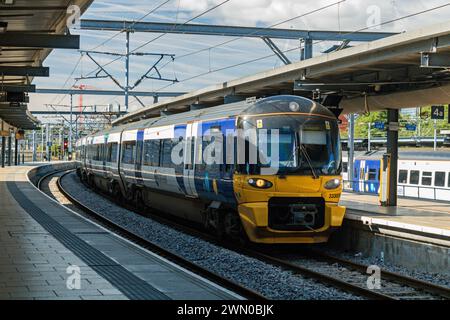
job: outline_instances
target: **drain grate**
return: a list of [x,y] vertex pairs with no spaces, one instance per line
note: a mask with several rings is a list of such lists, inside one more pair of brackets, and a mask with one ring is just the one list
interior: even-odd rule
[[24,195],[15,182],[8,181],[7,186],[10,192],[23,209],[48,232],[83,261],[90,267],[130,299],[135,300],[169,300],[170,298],[140,278],[135,275],[113,260],[78,237],[44,212]]

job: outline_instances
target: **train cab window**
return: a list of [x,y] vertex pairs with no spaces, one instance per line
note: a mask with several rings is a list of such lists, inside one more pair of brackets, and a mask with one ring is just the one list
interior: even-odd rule
[[399,170],[398,183],[406,184],[407,182],[408,171],[406,170]]
[[135,158],[134,160],[135,155],[136,143],[135,141],[127,141],[129,142],[124,142],[123,146],[122,161],[125,164],[134,164]]
[[160,141],[162,140],[156,139],[154,140],[148,140],[144,141],[144,155],[143,164],[146,166],[153,166],[158,167],[159,165],[160,151]]
[[441,187],[445,186],[445,172],[435,172],[434,186],[435,185],[437,187]]
[[422,185],[425,185],[430,186],[432,181],[432,172],[425,172],[425,170],[422,174]]
[[420,171],[414,170],[412,170],[410,174],[410,184],[415,184],[416,186],[419,182],[419,179]]

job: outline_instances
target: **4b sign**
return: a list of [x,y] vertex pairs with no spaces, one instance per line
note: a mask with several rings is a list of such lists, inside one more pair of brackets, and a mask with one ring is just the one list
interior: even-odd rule
[[444,119],[444,106],[432,106],[431,109],[431,119],[442,120]]

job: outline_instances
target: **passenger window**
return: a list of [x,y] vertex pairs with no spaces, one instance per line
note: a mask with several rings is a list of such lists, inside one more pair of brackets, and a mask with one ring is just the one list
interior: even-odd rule
[[419,182],[419,176],[420,172],[415,170],[412,170],[410,174],[410,184],[415,184],[416,186]]
[[116,162],[117,160],[118,145],[116,142],[111,144],[110,155],[110,162]]
[[144,165],[147,166],[153,166],[158,167],[159,165],[160,149],[160,140],[148,140],[144,142]]
[[434,185],[438,187],[442,187],[445,186],[445,172],[435,172],[435,178]]
[[377,169],[373,168],[369,168],[368,176],[368,180],[376,180],[377,173]]
[[448,175],[448,180],[447,187],[449,187],[450,189],[450,172]]
[[407,179],[408,171],[406,170],[399,170],[398,183],[406,184],[407,183]]
[[172,140],[170,139],[164,139],[162,142],[162,155],[161,166],[164,167],[168,168],[172,168],[175,166],[174,165],[171,158],[172,146]]
[[135,141],[131,141],[129,142],[125,142],[123,146],[122,162],[125,164],[134,164],[135,146]]
[[345,172],[347,172],[348,168],[348,163],[347,162],[343,162],[343,167],[342,171]]
[[423,172],[422,175],[422,185],[430,186],[432,181],[432,173],[430,172]]

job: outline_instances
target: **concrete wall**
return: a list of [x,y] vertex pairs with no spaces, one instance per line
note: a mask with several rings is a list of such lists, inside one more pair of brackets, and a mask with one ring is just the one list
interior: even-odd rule
[[[450,275],[450,246],[431,242],[424,239],[417,238],[413,235],[402,232],[397,232],[397,237],[395,234],[389,235],[382,230],[372,230],[367,226],[354,221],[345,220],[342,228],[331,236],[329,243],[331,247],[357,252],[361,252],[364,257],[372,257],[379,258],[384,254],[384,261],[387,263],[407,268],[411,270],[418,270],[433,273],[438,273]],[[408,235],[412,239],[405,239]],[[440,240],[432,240],[437,242]]]
[[58,162],[41,165],[34,168],[28,172],[28,177],[33,184],[37,186],[38,180],[47,174],[48,174],[52,172],[59,171],[74,169],[76,168],[78,162],[72,161],[69,162]]

